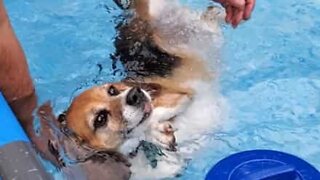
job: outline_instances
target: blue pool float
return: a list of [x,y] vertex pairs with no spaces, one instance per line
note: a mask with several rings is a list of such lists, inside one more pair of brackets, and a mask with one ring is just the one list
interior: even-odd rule
[[45,170],[45,169],[40,162],[37,155],[32,147],[30,141],[25,133],[11,110],[0,91],[0,180],[12,179],[23,180],[42,180],[53,179]]
[[305,161],[295,156],[285,153],[277,151],[269,150],[252,150],[238,153],[230,156],[222,160],[215,165],[209,172],[206,177],[206,180],[320,180],[320,172],[315,168],[311,165]]

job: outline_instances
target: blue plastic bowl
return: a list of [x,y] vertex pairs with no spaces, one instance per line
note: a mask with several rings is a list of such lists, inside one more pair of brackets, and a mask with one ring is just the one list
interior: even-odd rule
[[305,161],[295,156],[285,153],[276,151],[268,150],[253,150],[251,151],[247,151],[234,154],[222,160],[215,165],[209,172],[206,177],[206,180],[320,180],[320,172],[315,168],[311,165]]

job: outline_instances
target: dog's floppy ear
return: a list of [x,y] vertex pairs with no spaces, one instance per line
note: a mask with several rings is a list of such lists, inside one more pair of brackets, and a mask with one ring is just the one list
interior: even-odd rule
[[33,143],[36,147],[37,151],[41,154],[42,157],[48,160],[52,163],[59,168],[64,167],[63,163],[60,158],[59,151],[59,145],[58,133],[57,129],[58,125],[57,120],[53,113],[52,107],[50,101],[46,102],[37,109],[37,116],[39,120],[40,126],[37,130],[39,134],[31,137]]
[[76,141],[77,144],[82,145],[84,142],[84,140],[75,134],[72,130],[67,127],[67,111],[65,111],[59,115],[57,119],[58,123],[59,123],[58,127],[60,127],[60,129],[64,135],[72,138]]

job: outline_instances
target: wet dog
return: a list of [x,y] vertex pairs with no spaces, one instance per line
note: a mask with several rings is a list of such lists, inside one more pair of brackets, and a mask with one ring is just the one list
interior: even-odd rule
[[[215,82],[217,74],[216,68],[219,57],[219,49],[223,41],[220,29],[220,21],[224,14],[214,8],[210,8],[203,14],[197,13],[180,6],[176,1],[162,0],[136,0],[128,4],[125,11],[125,20],[117,26],[118,34],[115,41],[116,52],[113,57],[114,61],[120,60],[125,68],[127,75],[126,79],[118,83],[111,83],[91,88],[82,93],[74,99],[64,116],[66,126],[81,144],[96,150],[119,152],[126,156],[130,157],[132,178],[137,179],[158,179],[177,175],[182,169],[194,151],[200,147],[202,136],[216,127],[221,118],[220,97]],[[150,149],[160,152],[150,156]],[[149,164],[155,160],[157,164]]]

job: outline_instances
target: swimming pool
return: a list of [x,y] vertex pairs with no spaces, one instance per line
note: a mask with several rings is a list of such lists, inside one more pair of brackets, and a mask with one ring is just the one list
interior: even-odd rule
[[[220,131],[212,134],[209,146],[198,153],[196,158],[191,162],[181,179],[201,179],[207,170],[220,159],[234,152],[250,149],[263,148],[285,151],[299,156],[307,160],[320,169],[320,63],[320,20],[316,18],[320,15],[320,0],[312,0],[300,1],[296,0],[270,1],[259,1],[256,8],[252,19],[235,30],[228,27],[224,28],[225,42],[222,65],[221,90],[227,99],[230,106],[229,118]],[[96,0],[88,2],[83,0],[59,0],[55,1],[43,0],[18,0],[14,1],[4,0],[15,30],[24,47],[37,88],[40,103],[48,100],[52,100],[55,113],[63,111],[67,106],[74,95],[89,86],[106,81],[115,81],[124,76],[119,63],[115,72],[111,67],[109,55],[114,51],[112,40],[115,34],[114,26],[121,11],[109,0]],[[209,4],[207,0],[183,0],[183,2],[196,9],[204,7]]]

